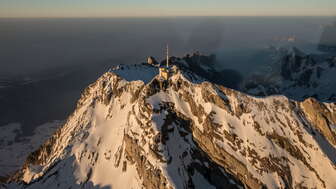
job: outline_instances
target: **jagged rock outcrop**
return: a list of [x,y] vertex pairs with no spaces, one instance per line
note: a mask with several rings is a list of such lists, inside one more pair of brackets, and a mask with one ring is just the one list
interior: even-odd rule
[[336,145],[336,137],[335,133],[336,119],[336,110],[334,106],[329,107],[313,98],[308,98],[300,104],[305,115],[305,116],[311,124],[313,126],[324,136],[325,136],[330,143],[334,145]]
[[147,63],[151,65],[157,65],[158,63],[154,57],[150,56],[147,58]]
[[115,73],[109,72],[105,74],[85,90],[77,104],[77,108],[64,125],[43,145],[29,156],[23,167],[2,186],[6,188],[98,188],[102,187],[121,188],[261,188],[331,188],[336,186],[335,149],[335,128],[336,122],[335,115],[336,103],[321,103],[312,99],[301,102],[292,100],[282,96],[259,98],[201,80],[197,80],[198,76],[180,71],[171,76],[166,87],[161,89],[156,75],[146,83],[139,81],[126,81]]

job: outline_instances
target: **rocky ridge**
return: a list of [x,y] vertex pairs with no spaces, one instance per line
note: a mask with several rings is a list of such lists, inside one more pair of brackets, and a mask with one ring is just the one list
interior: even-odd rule
[[100,188],[104,187],[125,188],[125,182],[128,188],[329,188],[336,186],[335,175],[336,152],[335,147],[336,103],[322,103],[312,98],[301,101],[295,101],[282,96],[273,96],[262,98],[254,97],[225,87],[201,80],[199,76],[181,71],[174,74],[162,90],[156,75],[147,82],[131,80],[127,81],[117,75],[119,68],[103,75],[85,90],[77,104],[76,110],[62,127],[36,151],[28,157],[23,167],[2,186],[8,188]]

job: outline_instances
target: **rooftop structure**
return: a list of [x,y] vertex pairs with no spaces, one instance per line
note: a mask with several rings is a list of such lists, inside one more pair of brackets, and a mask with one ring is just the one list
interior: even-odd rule
[[162,66],[159,67],[159,74],[160,78],[165,79],[163,80],[168,80],[169,78],[169,47],[167,43],[166,52],[166,67]]

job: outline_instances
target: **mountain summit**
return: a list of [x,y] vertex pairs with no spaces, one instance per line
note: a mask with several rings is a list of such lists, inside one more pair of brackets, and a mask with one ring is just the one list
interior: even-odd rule
[[294,101],[283,96],[255,97],[209,82],[194,71],[183,69],[186,65],[177,66],[166,81],[162,81],[157,74],[157,67],[152,65],[122,66],[115,67],[103,75],[95,82],[85,89],[78,102],[76,110],[71,114],[64,125],[36,151],[30,154],[22,168],[1,186],[7,188],[156,188],[304,188],[332,188],[336,186],[336,152],[335,148],[336,142],[335,130],[336,124],[336,103],[320,103],[312,97],[302,101]]

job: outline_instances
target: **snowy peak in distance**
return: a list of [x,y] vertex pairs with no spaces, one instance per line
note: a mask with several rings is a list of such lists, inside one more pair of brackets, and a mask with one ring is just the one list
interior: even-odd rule
[[[206,81],[201,75],[205,69],[196,70],[202,66],[186,69],[190,60],[178,59],[187,65],[171,72],[167,80],[162,79],[158,73],[157,65],[123,66],[115,67],[85,89],[77,103],[77,108],[69,117],[64,125],[36,151],[29,156],[20,170],[2,185],[5,188],[154,188],[266,188],[331,188],[336,186],[335,151],[336,139],[335,131],[336,123],[336,103],[322,103],[312,98],[307,99],[302,102],[291,100],[283,96],[274,96],[258,98]],[[139,70],[133,72],[129,69]]]

